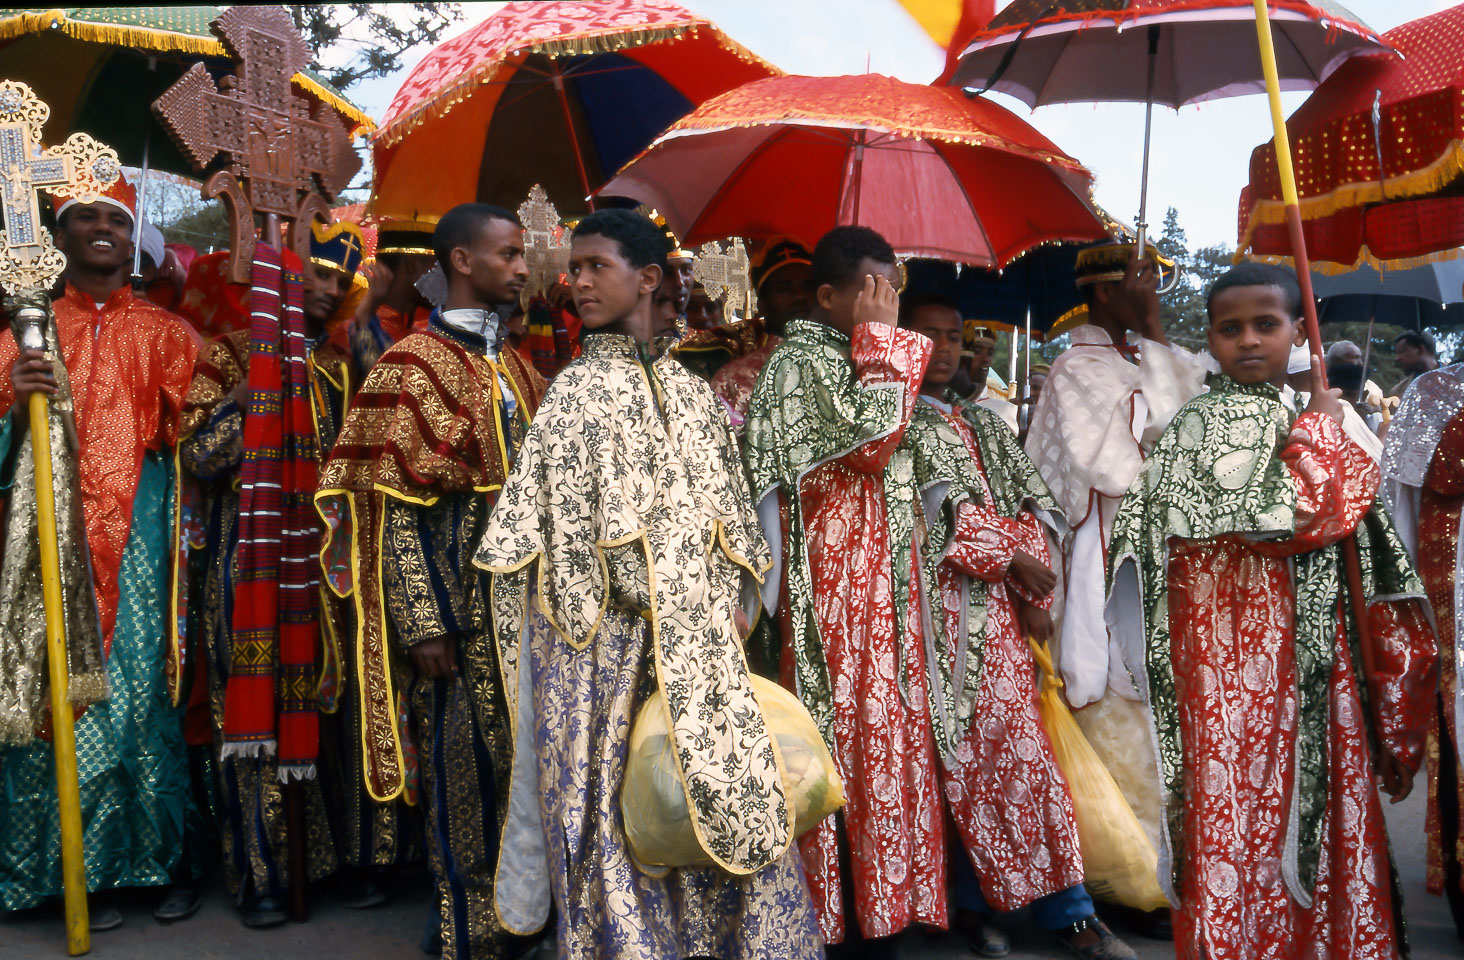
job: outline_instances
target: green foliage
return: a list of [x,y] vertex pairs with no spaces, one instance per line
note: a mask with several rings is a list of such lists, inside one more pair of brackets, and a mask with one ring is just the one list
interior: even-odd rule
[[[313,67],[338,89],[342,91],[363,80],[388,76],[401,68],[403,55],[418,44],[435,44],[451,24],[461,19],[462,13],[459,3],[379,3],[288,4],[297,27],[303,33],[314,52]],[[326,67],[324,59],[335,60],[346,53],[344,65]]]

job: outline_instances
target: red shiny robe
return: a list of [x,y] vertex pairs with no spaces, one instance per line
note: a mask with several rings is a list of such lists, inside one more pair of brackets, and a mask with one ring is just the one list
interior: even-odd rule
[[[802,860],[825,941],[842,943],[847,921],[836,823],[843,820],[855,917],[865,938],[888,937],[915,923],[945,928],[948,922],[946,846],[928,696],[918,588],[913,588],[904,637],[898,636],[891,565],[909,564],[912,584],[918,583],[915,543],[890,544],[883,474],[903,437],[903,427],[814,469],[801,481],[800,492],[818,624],[833,694],[837,748],[833,756],[848,799],[843,810],[800,838]],[[905,386],[904,423],[909,424],[929,349],[928,342],[898,332],[893,342],[865,352],[856,344],[851,357],[860,386],[897,382]],[[902,694],[898,665],[901,645],[908,665],[908,690]],[[783,656],[782,683],[794,690],[792,656]]]
[[[168,449],[175,445],[179,418],[199,348],[197,335],[182,319],[134,295],[126,285],[117,289],[100,309],[90,297],[69,284],[54,305],[58,337],[72,392],[80,452],[80,477],[84,516],[103,635],[109,650],[120,596],[118,578],[124,548],[130,536],[133,504],[145,452]],[[9,372],[18,354],[17,344],[8,331],[0,335],[0,368],[8,372],[0,381],[0,415],[9,411],[14,399]]]
[[[1464,797],[1464,768],[1457,762],[1458,734],[1453,706],[1457,681],[1457,665],[1453,654],[1456,628],[1455,591],[1459,562],[1459,531],[1461,507],[1464,503],[1464,411],[1454,416],[1442,432],[1420,495],[1418,564],[1435,617],[1440,658],[1440,707],[1438,715],[1446,726],[1433,732],[1428,752],[1429,801],[1426,825],[1428,840],[1427,882],[1430,893],[1441,894],[1445,891],[1445,857],[1464,863],[1464,831],[1459,831],[1458,814],[1445,831],[1439,802],[1440,778],[1452,766],[1456,797]],[[1441,733],[1445,731],[1457,754],[1451,763],[1442,763],[1440,753],[1444,748]],[[1446,831],[1455,837],[1454,850],[1444,851]]]
[[[1252,960],[1393,960],[1399,953],[1385,824],[1371,770],[1366,723],[1340,607],[1328,691],[1328,790],[1314,901],[1305,907],[1290,894],[1283,873],[1295,759],[1297,712],[1291,557],[1337,542],[1350,533],[1371,506],[1378,483],[1378,466],[1328,418],[1311,413],[1299,418],[1281,455],[1297,493],[1294,537],[1265,543],[1233,535],[1203,542],[1172,538],[1168,575],[1172,654],[1184,756],[1183,879],[1175,922],[1176,955],[1183,960],[1242,957]],[[1414,768],[1418,765],[1433,694],[1419,680],[1431,677],[1434,638],[1417,603],[1376,603],[1369,609],[1378,672],[1378,741]]]
[[988,594],[982,681],[968,732],[940,773],[946,800],[979,880],[984,899],[994,910],[1006,912],[1083,882],[1084,872],[1070,792],[1054,756],[1038,710],[1036,672],[1029,644],[1020,631],[1015,603],[1018,595],[1042,609],[1050,609],[1051,595],[1035,602],[1006,572],[1018,548],[1047,565],[1051,559],[1041,523],[1028,511],[1015,520],[989,508],[993,496],[985,485],[986,470],[973,431],[958,414],[942,412],[942,416],[963,439],[983,481],[981,505],[968,500],[959,507],[953,544],[938,571],[948,637],[956,637],[961,619],[963,581],[972,577],[986,582]]

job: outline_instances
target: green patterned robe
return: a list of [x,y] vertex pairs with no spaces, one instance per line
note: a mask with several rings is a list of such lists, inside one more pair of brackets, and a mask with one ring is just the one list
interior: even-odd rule
[[[1174,626],[1169,617],[1171,538],[1201,542],[1234,535],[1255,541],[1280,541],[1296,536],[1297,491],[1280,456],[1296,417],[1270,384],[1242,385],[1223,375],[1213,378],[1210,391],[1182,407],[1150,455],[1120,507],[1110,540],[1107,619],[1130,664],[1147,664],[1145,674],[1133,678],[1150,711],[1162,790],[1160,884],[1176,903],[1184,866],[1185,765],[1172,648]],[[1343,582],[1339,543],[1293,556],[1297,728],[1295,745],[1297,778],[1291,803],[1295,877],[1307,891],[1315,885],[1328,788],[1328,684],[1333,671],[1338,609],[1343,609],[1353,663],[1360,674],[1364,663]],[[1364,591],[1370,605],[1424,597],[1423,589],[1381,501],[1376,502],[1355,522]],[[1415,737],[1408,701],[1431,674],[1427,664],[1405,658],[1400,674],[1384,693],[1384,727],[1372,726],[1369,738],[1399,745],[1406,758]],[[1371,699],[1366,683],[1357,690],[1366,708]],[[1368,709],[1369,720],[1379,717],[1378,709]]]
[[[88,707],[75,726],[88,889],[92,891],[134,886],[159,886],[169,883],[194,815],[179,708],[172,707],[163,676],[166,646],[163,642],[172,530],[171,463],[166,455],[147,453],[144,458],[132,513],[131,533],[122,557],[118,614],[106,668],[111,698]],[[39,739],[31,746],[0,750],[0,905],[6,910],[28,909],[62,893],[59,832],[52,744]],[[12,422],[7,416],[0,431],[0,448],[8,449]]]

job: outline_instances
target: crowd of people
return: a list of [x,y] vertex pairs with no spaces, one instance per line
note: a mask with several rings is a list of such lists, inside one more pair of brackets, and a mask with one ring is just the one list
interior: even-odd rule
[[[601,209],[574,224],[567,273],[543,296],[521,298],[530,275],[518,216],[489,204],[461,204],[432,222],[383,223],[371,265],[355,223],[314,224],[308,261],[259,243],[251,287],[225,283],[220,253],[192,261],[186,284],[131,288],[134,195],[125,182],[97,202],[58,205],[55,234],[68,262],[46,351],[0,336],[0,450],[8,499],[0,590],[7,639],[0,647],[0,907],[39,909],[62,893],[52,747],[40,691],[44,664],[26,408],[32,393],[54,396],[73,424],[74,494],[63,494],[62,555],[82,589],[70,662],[93,929],[121,924],[112,891],[155,886],[159,921],[186,919],[217,871],[248,927],[285,923],[293,890],[328,878],[347,907],[372,908],[424,863],[437,895],[423,948],[453,958],[520,956],[547,938],[561,958],[890,956],[903,930],[955,929],[978,957],[1003,957],[1015,911],[1086,959],[1136,956],[1099,914],[1188,958],[1396,958],[1407,953],[1379,790],[1399,801],[1422,774],[1429,792],[1430,880],[1463,928],[1454,638],[1464,378],[1416,334],[1398,349],[1409,376],[1383,442],[1355,344],[1310,358],[1296,278],[1281,266],[1239,263],[1208,289],[1209,350],[1198,355],[1166,339],[1152,260],[1117,239],[1083,248],[1075,271],[1088,320],[1051,364],[1034,367],[1026,410],[988,382],[995,337],[938,291],[904,290],[896,252],[869,228],[833,225],[811,250],[785,239],[755,258],[759,317],[727,320],[668,231],[637,210]],[[1156,899],[1109,905],[1086,869],[1074,795],[1039,706],[1039,664],[1051,656],[1066,704],[1139,825]],[[650,748],[693,852],[654,863],[628,829],[643,725],[665,731]],[[821,789],[838,811],[817,819],[801,776],[827,750]],[[797,694],[794,721],[771,709],[769,680]],[[795,755],[790,722],[809,724],[821,746]]]

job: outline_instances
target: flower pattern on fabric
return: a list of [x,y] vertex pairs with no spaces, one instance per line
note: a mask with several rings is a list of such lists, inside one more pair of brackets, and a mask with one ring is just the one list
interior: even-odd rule
[[989,906],[1005,912],[1083,882],[1083,869],[1071,799],[1037,710],[1036,672],[1028,644],[1017,628],[1015,601],[1023,592],[1006,572],[1016,549],[1049,563],[1045,526],[1060,534],[1065,528],[1056,504],[1002,419],[986,409],[957,403],[947,411],[922,401],[905,436],[914,451],[919,489],[942,499],[926,512],[925,558],[938,563],[931,593],[934,619],[943,620],[943,645],[933,653],[932,686],[945,691],[933,697],[934,708],[955,716],[948,735],[953,747],[943,753],[942,785],[948,805]]
[[[776,862],[792,842],[793,811],[783,792],[776,750],[752,691],[733,615],[739,598],[738,567],[759,581],[771,562],[748,498],[731,438],[710,388],[671,358],[643,365],[630,338],[602,334],[587,337],[582,358],[565,369],[550,387],[483,536],[475,562],[498,576],[534,577],[541,610],[571,649],[580,650],[592,641],[613,599],[606,550],[631,547],[644,551],[648,580],[644,612],[651,626],[657,676],[670,711],[674,743],[698,840],[716,863],[734,873],[750,873]],[[517,646],[523,611],[498,625],[501,645]]]
[[773,351],[782,342],[782,338],[767,333],[758,346],[728,361],[710,380],[712,388],[728,406],[735,431],[741,436],[744,429],[751,397],[759,377]]
[[[1458,682],[1458,609],[1459,534],[1464,496],[1464,414],[1444,403],[1433,403],[1434,416],[1445,417],[1419,497],[1418,516],[1418,565],[1435,618],[1439,641],[1440,666],[1439,715],[1426,752],[1429,780],[1426,826],[1428,841],[1427,883],[1431,894],[1444,893],[1447,863],[1464,861],[1464,838],[1453,825],[1454,849],[1444,849],[1446,805],[1441,805],[1441,795],[1447,791],[1464,796],[1464,770],[1456,759],[1443,754],[1450,745],[1457,745],[1459,724],[1456,710]],[[1420,378],[1405,399],[1405,404],[1416,400],[1432,374]],[[1452,768],[1451,783],[1443,779]]]
[[[799,694],[829,745],[849,799],[843,813],[857,918],[865,936],[889,936],[915,922],[944,927],[947,920],[944,830],[927,691],[925,617],[907,614],[915,560],[914,527],[888,515],[886,504],[914,486],[912,457],[899,449],[931,351],[931,342],[915,333],[879,324],[862,324],[849,337],[815,321],[793,320],[760,377],[749,405],[743,449],[758,502],[775,495],[788,511],[779,532],[785,569],[778,612],[783,642],[781,681]],[[828,820],[799,841],[824,938],[841,942],[845,924],[837,826]]]
[[[1181,957],[1233,955],[1393,957],[1396,942],[1381,821],[1367,750],[1369,707],[1378,720],[1371,735],[1406,763],[1417,764],[1433,668],[1429,629],[1416,602],[1421,587],[1382,508],[1373,503],[1378,468],[1332,419],[1308,413],[1294,423],[1272,386],[1244,387],[1218,376],[1211,393],[1183,407],[1153,452],[1114,521],[1108,618],[1123,644],[1138,646],[1148,671],[1135,679],[1151,710],[1165,791],[1160,884],[1182,903],[1175,944]],[[1362,662],[1350,636],[1336,542],[1354,532],[1358,538],[1379,675],[1366,685],[1355,681],[1353,664]]]

